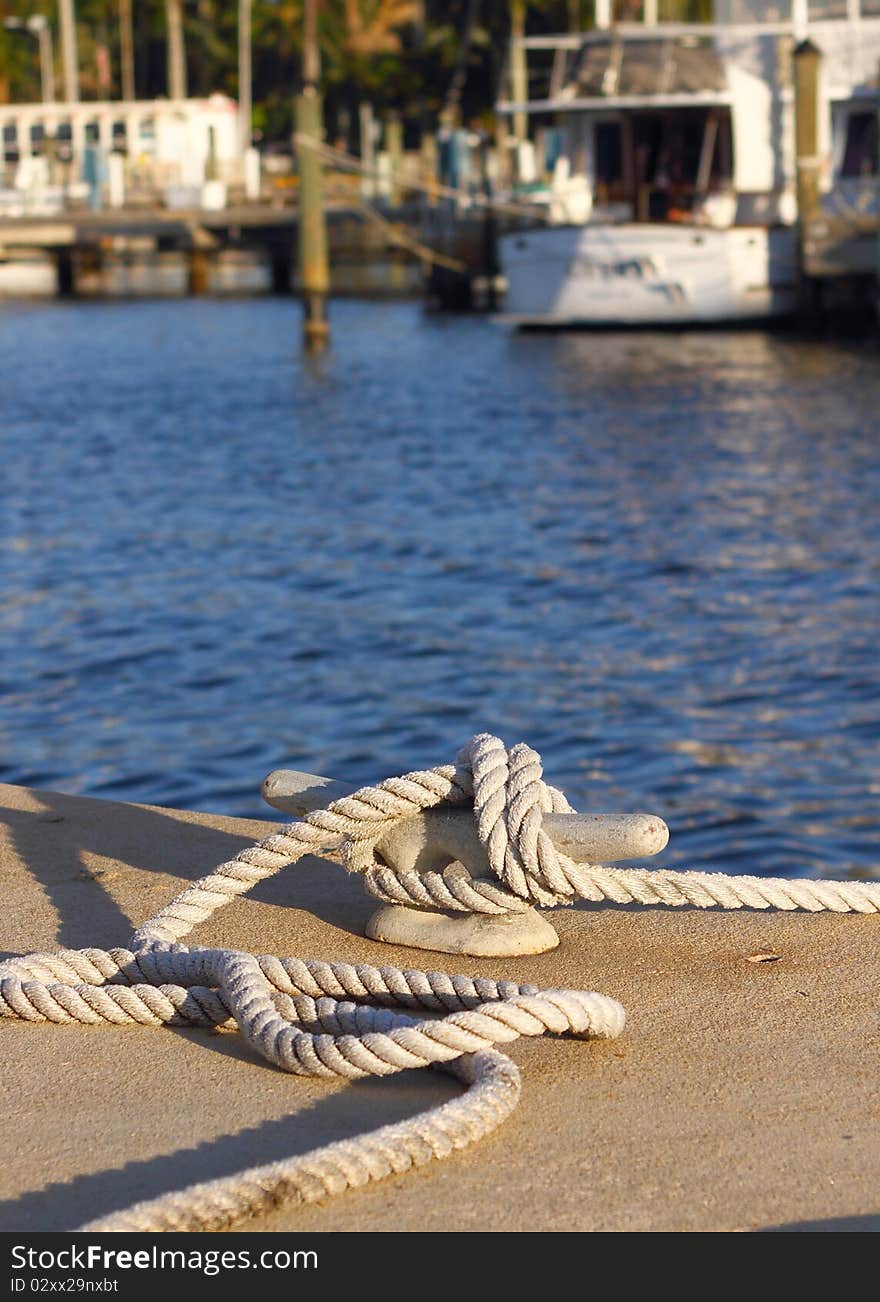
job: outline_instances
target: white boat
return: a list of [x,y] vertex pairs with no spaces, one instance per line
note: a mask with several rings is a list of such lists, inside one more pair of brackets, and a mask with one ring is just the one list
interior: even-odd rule
[[23,255],[12,258],[0,257],[0,300],[8,298],[45,298],[53,296],[57,291],[57,279],[53,260],[47,255],[41,254]]
[[[518,65],[520,97],[501,101],[500,112],[531,116],[536,150],[546,153],[549,140],[559,149],[549,185],[531,196],[543,209],[540,219],[501,237],[501,261],[508,288],[502,320],[525,326],[643,326],[733,322],[783,316],[795,307],[799,274],[793,74],[793,49],[806,37],[820,50],[818,181],[829,199],[877,208],[877,81],[880,56],[880,0],[716,0],[713,23],[657,22],[657,3],[645,2],[641,22],[615,23],[610,2],[596,4],[597,27],[589,32],[520,39],[511,59],[514,83]],[[535,90],[538,73],[522,69],[526,58],[546,62],[544,85]]]

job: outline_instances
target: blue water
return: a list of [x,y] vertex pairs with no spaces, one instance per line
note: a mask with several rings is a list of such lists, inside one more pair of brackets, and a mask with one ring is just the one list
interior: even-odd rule
[[761,333],[514,336],[480,319],[427,318],[415,304],[334,303],[334,350],[316,365],[300,357],[298,305],[269,300],[0,306],[0,437],[3,465],[0,747],[2,780],[89,795],[261,816],[260,779],[280,765],[361,781],[445,761],[478,729],[528,741],[544,753],[547,773],[581,809],[644,809],[665,816],[673,837],[665,862],[735,871],[872,875],[880,862],[880,696],[877,647],[880,642],[880,358],[876,347],[807,343]]

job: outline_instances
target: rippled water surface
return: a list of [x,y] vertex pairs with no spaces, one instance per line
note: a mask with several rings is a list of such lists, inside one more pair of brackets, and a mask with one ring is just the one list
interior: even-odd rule
[[547,772],[581,809],[642,808],[665,816],[673,834],[665,862],[743,871],[877,874],[880,815],[878,648],[880,641],[880,357],[875,344],[851,348],[756,333],[515,336],[478,319],[430,319],[414,304],[335,303],[333,353],[311,367],[299,356],[297,304],[267,300],[0,306],[0,435],[3,470],[0,736],[3,780],[91,795],[261,816],[260,780],[281,765],[362,781],[446,760],[477,729],[529,741],[544,753]]

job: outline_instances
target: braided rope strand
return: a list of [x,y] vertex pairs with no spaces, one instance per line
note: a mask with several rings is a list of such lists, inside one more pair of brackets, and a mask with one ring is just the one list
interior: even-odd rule
[[[414,970],[253,955],[230,949],[187,947],[179,943],[192,929],[256,884],[310,853],[339,858],[377,898],[421,908],[499,915],[581,898],[599,902],[870,913],[880,911],[880,884],[734,877],[713,873],[618,868],[578,864],[557,850],[541,825],[544,813],[572,812],[563,794],[544,782],[540,756],[523,743],[508,750],[499,739],[483,733],[470,741],[454,764],[394,777],[341,798],[264,838],[189,886],[135,932],[128,949],[86,949],[34,954],[0,963],[0,1018],[79,1025],[220,1026],[236,1029],[261,1057],[290,1074],[352,1079],[426,1066],[448,1071],[467,1086],[463,1095],[407,1121],[307,1153],[163,1196],[82,1226],[89,1231],[219,1230],[290,1200],[306,1203],[439,1159],[491,1133],[514,1109],[520,1091],[518,1068],[494,1046],[546,1033],[605,1039],[620,1035],[626,1017],[620,1004],[604,995]],[[394,825],[422,809],[471,802],[492,878],[475,878],[458,862],[437,873],[395,869],[378,860],[376,846]]]

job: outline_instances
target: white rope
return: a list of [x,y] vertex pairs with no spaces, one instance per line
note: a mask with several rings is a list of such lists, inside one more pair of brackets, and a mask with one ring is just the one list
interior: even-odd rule
[[[89,949],[30,955],[0,964],[0,1017],[53,1023],[234,1026],[261,1057],[292,1074],[354,1079],[425,1066],[442,1067],[467,1085],[464,1095],[407,1121],[305,1154],[160,1197],[80,1227],[89,1231],[197,1231],[222,1229],[291,1200],[309,1203],[449,1154],[492,1132],[514,1109],[520,1088],[517,1067],[494,1046],[547,1032],[611,1039],[622,1032],[625,1014],[618,1002],[593,992],[548,989],[441,973],[253,955],[229,949],[186,948],[178,942],[198,924],[269,875],[309,853],[338,853],[349,870],[362,874],[369,890],[381,897],[423,907],[499,913],[582,898],[627,903],[880,912],[880,884],[725,877],[721,874],[633,870],[577,864],[556,850],[541,824],[544,813],[570,811],[563,794],[544,783],[539,755],[522,743],[508,750],[498,738],[480,734],[465,747],[456,764],[393,778],[340,799],[250,846],[186,889],[135,933],[129,949]],[[470,802],[495,881],[475,879],[458,863],[439,875],[397,871],[376,862],[375,846],[393,825],[419,809]]]
[[428,246],[412,237],[393,223],[387,220],[363,198],[355,200],[355,207],[384,232],[390,244],[404,249],[422,261],[460,273],[468,271],[468,264],[460,259],[454,258]]

